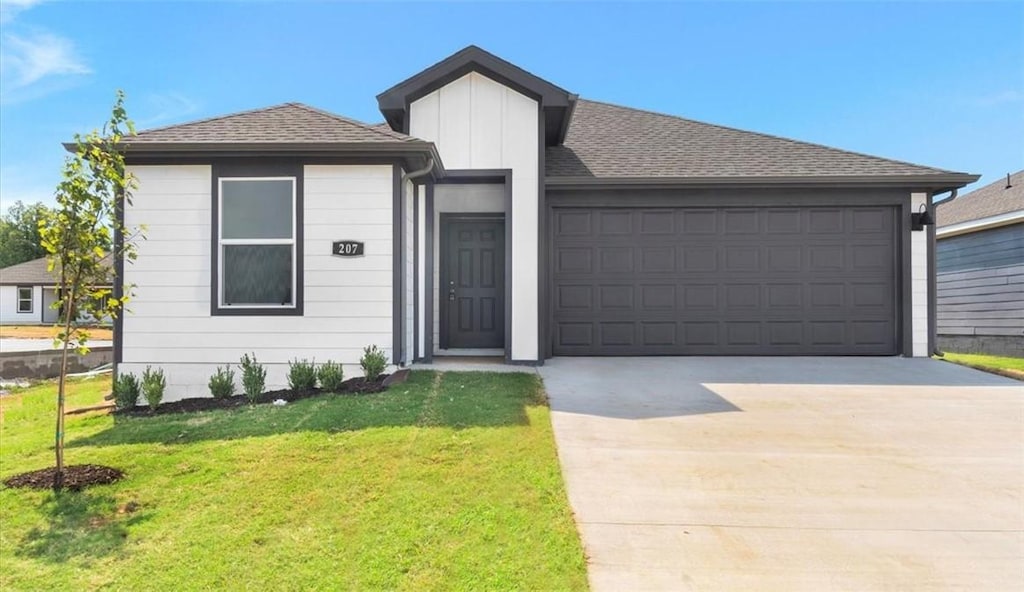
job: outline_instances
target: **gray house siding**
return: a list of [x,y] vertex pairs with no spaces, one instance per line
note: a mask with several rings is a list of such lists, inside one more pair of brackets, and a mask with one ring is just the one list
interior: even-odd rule
[[1024,223],[940,239],[937,244],[937,319],[939,348],[944,350],[1024,356]]

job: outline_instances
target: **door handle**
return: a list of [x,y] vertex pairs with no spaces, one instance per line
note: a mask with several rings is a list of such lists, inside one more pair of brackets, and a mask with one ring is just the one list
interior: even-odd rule
[[455,283],[456,282],[452,281],[450,283],[450,287],[448,295],[448,298],[450,302],[454,302],[456,299]]

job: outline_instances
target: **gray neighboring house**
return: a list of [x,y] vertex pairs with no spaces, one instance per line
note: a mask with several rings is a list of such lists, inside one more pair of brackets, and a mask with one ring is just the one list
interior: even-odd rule
[[301,104],[291,103],[145,131],[125,139],[127,163],[140,184],[123,212],[126,226],[147,225],[134,265],[117,264],[120,280],[135,287],[131,313],[117,319],[115,355],[119,370],[140,373],[150,364],[168,374],[168,399],[206,395],[210,374],[252,352],[268,367],[268,388],[284,387],[289,359],[338,360],[355,374],[364,345],[375,344],[386,350],[394,367],[460,354],[501,356],[507,363],[537,365],[554,356],[691,355],[930,355],[934,349],[934,226],[924,225],[934,197],[978,180],[970,175],[588,100],[472,45],[408,78],[375,97],[386,124],[368,124]]
[[0,324],[13,325],[27,325],[52,324],[57,321],[58,311],[50,306],[56,301],[56,291],[54,278],[47,269],[47,261],[45,257],[0,269]]
[[[58,319],[58,309],[52,307],[57,300],[57,290],[55,276],[47,270],[47,259],[44,257],[0,269],[0,324],[9,325],[29,325],[54,324]],[[113,269],[109,271],[112,278]]]
[[941,349],[957,352],[973,352],[1024,357],[1024,169],[949,202],[937,204],[937,306],[938,344]]

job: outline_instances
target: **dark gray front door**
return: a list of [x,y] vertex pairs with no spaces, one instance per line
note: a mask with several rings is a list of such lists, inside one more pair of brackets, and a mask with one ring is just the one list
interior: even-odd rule
[[443,348],[503,348],[505,336],[504,277],[505,273],[504,236],[504,219],[491,217],[463,217],[445,216],[441,223],[442,239],[441,284],[439,294],[441,301],[441,343]]
[[553,348],[554,355],[888,355],[897,353],[896,234],[895,207],[816,207],[736,208],[561,208],[553,210],[552,296]]

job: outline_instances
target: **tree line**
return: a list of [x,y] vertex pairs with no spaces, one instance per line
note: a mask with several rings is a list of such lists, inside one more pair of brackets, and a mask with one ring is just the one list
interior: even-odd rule
[[7,210],[0,218],[0,269],[21,263],[41,258],[49,254],[42,244],[40,233],[40,222],[45,221],[52,210],[42,203],[26,204],[19,200],[11,206]]

